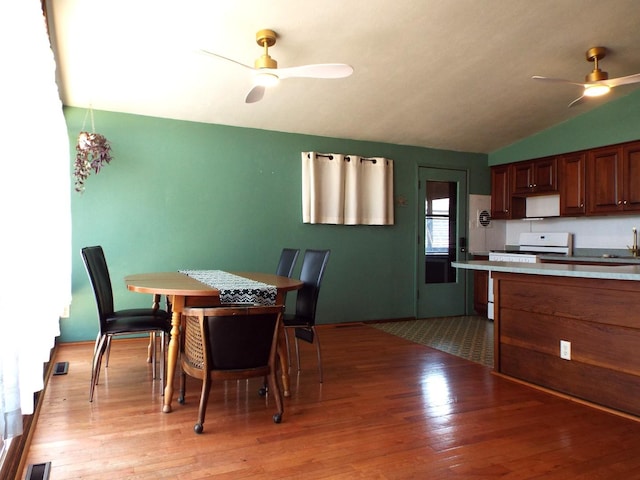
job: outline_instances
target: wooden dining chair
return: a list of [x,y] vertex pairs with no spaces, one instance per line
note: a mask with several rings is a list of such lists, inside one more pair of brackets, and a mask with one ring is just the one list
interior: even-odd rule
[[[256,377],[262,377],[267,379],[269,387],[268,391],[273,393],[277,410],[273,417],[274,423],[280,423],[284,410],[281,394],[276,376],[276,358],[279,327],[284,306],[238,306],[230,307],[188,307],[183,310],[184,333],[180,349],[180,363],[181,367],[179,403],[185,404],[186,375],[202,380],[202,387],[197,420],[193,430],[199,434],[203,432],[203,427],[212,380],[238,380]],[[267,394],[265,390],[261,388],[259,392]]]
[[294,329],[294,334],[297,366],[300,372],[299,339],[316,345],[320,383],[323,383],[323,374],[320,341],[315,327],[317,302],[323,277],[329,258],[330,250],[315,250],[307,249],[304,254],[300,278],[304,282],[302,287],[297,293],[295,314],[284,314],[283,321],[287,349],[289,349],[288,329]]
[[167,312],[156,307],[119,310],[115,310],[113,292],[108,268],[104,253],[101,246],[82,247],[81,254],[93,290],[97,306],[99,328],[93,354],[89,402],[93,400],[95,386],[98,382],[102,358],[106,354],[105,368],[108,367],[108,360],[112,337],[118,335],[127,335],[141,333],[152,333],[153,346],[151,350],[152,376],[156,379],[156,359],[155,334],[160,333],[161,344],[160,375],[164,382],[165,362],[165,334],[169,334],[171,327],[170,316]]

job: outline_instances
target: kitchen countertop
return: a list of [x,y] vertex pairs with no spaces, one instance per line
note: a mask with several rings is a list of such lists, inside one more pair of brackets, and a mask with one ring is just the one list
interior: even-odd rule
[[[481,270],[524,274],[603,279],[624,280],[640,281],[640,262],[636,265],[579,265],[568,263],[564,264],[556,263],[529,263],[511,262],[468,261],[464,262],[453,262],[452,267],[471,270]],[[608,260],[623,260],[618,258]]]
[[615,263],[624,264],[636,264],[640,265],[640,258],[636,257],[623,255],[611,256],[598,256],[576,255],[569,256],[547,255],[541,255],[540,260],[549,260],[573,262],[595,262],[617,264]]
[[[542,260],[565,261],[569,263],[576,262],[592,262],[616,264],[636,264],[640,265],[640,257],[634,257],[625,253],[594,253],[587,252],[583,253],[578,253],[570,256],[547,254],[540,254],[539,257]],[[475,257],[479,256],[488,257],[489,252],[474,252],[470,254]]]

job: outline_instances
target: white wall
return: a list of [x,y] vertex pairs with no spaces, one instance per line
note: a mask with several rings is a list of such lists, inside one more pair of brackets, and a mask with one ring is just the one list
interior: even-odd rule
[[517,244],[519,233],[524,232],[568,232],[573,233],[574,248],[625,249],[633,243],[632,227],[640,228],[640,215],[627,215],[629,216],[603,217],[552,218],[534,221],[522,220],[494,221],[495,224],[505,223],[505,244]]
[[490,199],[490,195],[481,195],[471,194],[469,197],[469,209],[468,213],[469,219],[469,238],[468,249],[470,253],[485,253],[491,250],[504,249],[506,230],[506,225],[504,221],[497,221],[491,220],[489,226],[483,226],[479,224],[477,220],[479,212],[484,210],[490,212],[491,208]]

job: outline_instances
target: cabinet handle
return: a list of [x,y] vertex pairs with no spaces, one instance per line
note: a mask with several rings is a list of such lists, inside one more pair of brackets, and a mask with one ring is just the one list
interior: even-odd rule
[[617,202],[619,206],[622,202],[620,201],[619,201]]
[[627,205],[627,201],[626,200],[622,202],[624,203],[622,204]]

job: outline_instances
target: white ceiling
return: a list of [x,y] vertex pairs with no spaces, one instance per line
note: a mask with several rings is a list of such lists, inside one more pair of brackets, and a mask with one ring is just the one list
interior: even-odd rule
[[[582,82],[593,66],[584,56],[589,47],[604,46],[611,50],[599,66],[613,78],[640,72],[640,13],[637,0],[300,0],[46,0],[51,32],[58,61],[61,93],[65,105],[191,121],[462,151],[489,153],[636,90],[637,85],[619,86],[609,96],[591,100],[570,109],[566,106],[580,94],[580,86],[532,81],[533,74]],[[352,65],[355,73],[347,79],[286,79],[256,104],[244,104],[244,98],[251,86],[250,72],[237,65],[202,54],[199,49],[207,49],[250,65],[263,52],[254,40],[256,31],[267,28],[277,31],[278,41],[268,52],[283,67],[317,63],[346,63]]]

